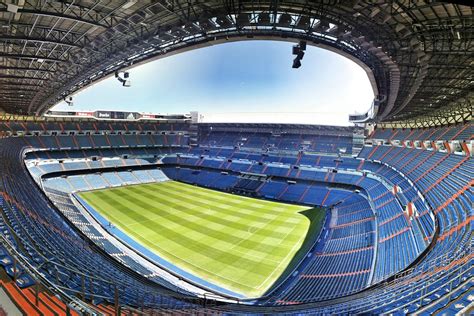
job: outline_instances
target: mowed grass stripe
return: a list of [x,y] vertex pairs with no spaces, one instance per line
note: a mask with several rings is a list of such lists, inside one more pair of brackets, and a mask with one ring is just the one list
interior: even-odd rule
[[[264,239],[273,234],[272,230],[264,229],[268,233],[261,236],[262,240],[258,243],[248,239],[251,235],[245,227],[243,227],[245,235],[245,238],[236,238],[236,228],[229,225],[236,225],[239,223],[233,222],[222,223],[222,218],[215,216],[210,216],[210,218],[201,219],[196,221],[189,219],[184,215],[180,221],[180,216],[175,213],[179,212],[186,208],[186,204],[181,203],[177,200],[172,201],[178,201],[176,204],[172,203],[168,204],[173,207],[179,207],[179,209],[174,209],[175,212],[170,213],[163,211],[163,215],[167,220],[171,220],[173,224],[185,226],[195,232],[200,232],[207,240],[210,237],[216,239],[214,242],[221,248],[228,249],[233,249],[237,246],[241,252],[245,252],[251,249],[260,249],[260,252],[268,252],[270,256],[267,258],[271,260],[277,260],[280,256],[274,256],[274,252],[283,253],[287,252],[287,247],[281,246],[273,241],[271,242],[265,243]],[[219,234],[220,230],[211,227],[214,222],[220,223],[221,229],[226,228],[225,234]],[[134,189],[133,191],[139,194],[142,199],[148,194]],[[257,227],[253,234],[257,234],[260,232]],[[285,235],[278,233],[280,238],[285,237]],[[186,215],[198,217],[191,213]],[[196,213],[195,209],[191,209],[191,212]],[[168,193],[167,198],[171,197]],[[225,236],[230,234],[232,236]],[[116,196],[111,199],[117,198]]]
[[[291,217],[286,214],[270,214],[270,217],[266,212],[272,209],[267,207],[266,206],[265,211],[260,214],[266,214],[267,216],[262,216],[255,212],[255,210],[245,212],[241,210],[245,208],[251,209],[255,207],[252,203],[242,204],[237,207],[227,207],[231,202],[226,202],[226,208],[218,205],[213,206],[213,208],[218,210],[219,216],[226,215],[234,217],[240,221],[240,226],[247,230],[249,225],[258,228],[263,227],[259,223],[267,224],[270,219],[278,225],[282,225],[288,224]],[[179,195],[174,195],[173,191],[164,190],[164,191],[174,196],[177,200],[183,200],[195,205],[198,204],[204,208],[208,207],[208,203],[214,203],[215,201],[209,198],[203,199],[191,197],[187,198]],[[263,230],[262,233],[270,233],[270,232]],[[272,230],[272,234],[279,233]],[[227,197],[232,198],[233,196]]]
[[[239,256],[231,256],[223,252],[223,256],[219,256],[220,249],[211,248],[208,247],[210,240],[205,243],[201,243],[186,237],[179,233],[175,234],[173,230],[168,230],[165,224],[152,223],[148,223],[147,217],[140,215],[133,211],[130,211],[130,214],[125,216],[129,219],[124,222],[129,222],[142,221],[145,228],[151,231],[158,230],[165,236],[194,254],[194,260],[201,262],[205,268],[216,259],[223,263],[230,261],[233,263],[239,262],[240,266],[233,267],[233,271],[232,275],[236,280],[227,277],[227,281],[239,284],[239,287],[248,286],[249,289],[252,289],[252,282],[255,278],[246,281],[248,284],[240,284],[240,279],[242,275],[249,274],[247,270],[240,267],[248,267],[265,268],[262,261],[244,260]],[[126,226],[121,226],[119,223],[117,226],[134,237],[140,242],[144,244],[152,247],[156,246],[154,240],[141,236],[134,236],[134,230]],[[185,265],[193,269],[199,269],[202,275],[206,276],[211,279],[217,274],[219,275],[218,271],[214,268],[210,270],[196,266],[189,262],[185,262]],[[123,207],[129,208],[131,206],[126,206],[117,200],[117,198],[121,201],[121,197],[106,197],[102,196],[100,199],[109,205],[119,209]],[[174,263],[178,263],[182,261],[182,256],[178,256],[173,253],[160,248],[165,253],[164,257],[168,260]],[[229,271],[229,266],[220,270]],[[222,279],[226,276],[220,276]],[[191,244],[195,247],[190,247]],[[216,256],[216,258],[211,257]]]
[[[216,237],[214,236],[204,242],[194,241],[196,248],[188,247],[193,244],[193,243],[191,238],[184,238],[180,237],[185,233],[177,234],[173,233],[169,230],[165,232],[166,225],[159,225],[156,223],[144,223],[144,227],[151,228],[156,227],[157,230],[161,230],[165,236],[170,236],[175,243],[180,244],[181,248],[185,248],[189,251],[196,251],[191,260],[201,262],[206,269],[203,271],[210,279],[213,275],[207,270],[208,264],[212,264],[216,260],[223,264],[234,267],[233,271],[232,278],[228,278],[229,281],[240,282],[241,277],[246,274],[249,267],[254,267],[258,270],[263,269],[265,270],[271,267],[270,263],[264,260],[255,260],[255,257],[249,258],[240,256],[234,253],[230,253],[226,251],[222,251],[218,248],[207,246],[210,244],[214,245],[211,239]],[[139,240],[152,247],[155,243],[159,244],[159,241],[149,238],[143,238]],[[175,263],[177,259],[181,259],[183,253],[176,257],[174,253],[170,254],[168,252],[167,259]],[[136,215],[135,212],[133,216],[136,220],[143,221],[148,217]],[[131,203],[140,203],[139,201],[129,197]],[[134,232],[126,227],[122,228],[130,233]],[[218,240],[225,238],[225,234],[221,234]],[[113,197],[115,201],[122,199],[119,197]],[[246,282],[252,286],[252,279]],[[187,266],[191,265],[193,264],[187,261]],[[225,270],[229,270],[227,266]],[[211,273],[215,271],[213,268]],[[157,246],[161,249],[163,247]]]
[[[217,217],[205,212],[206,216],[209,216],[209,221],[220,224],[226,227],[231,226],[232,229],[241,230],[247,232],[252,225],[259,223],[265,224],[274,219],[276,225],[282,225],[286,224],[286,221],[278,219],[276,215],[271,218],[264,218],[257,215],[246,215],[241,217],[236,215],[239,211],[239,209],[231,208],[224,208],[218,205],[214,204],[212,209],[216,210]],[[156,199],[156,193],[162,193],[166,194],[166,199],[172,199],[174,202],[173,207],[178,207],[180,208],[184,206],[183,210],[189,211],[190,214],[195,213],[195,206],[199,206],[205,209],[209,207],[209,203],[214,203],[215,201],[211,199],[206,200],[202,200],[197,197],[187,197],[181,194],[175,194],[175,191],[165,190],[161,190],[162,188],[158,187],[155,193],[149,189],[143,189],[136,187],[134,188],[130,188],[131,191],[139,193],[151,199]],[[267,236],[270,234],[276,237],[282,237],[286,234],[262,228],[257,226],[257,228],[262,235]],[[236,218],[239,222],[225,219],[225,214]],[[241,207],[252,207],[251,203]]]
[[[222,258],[224,263],[234,261],[239,259],[239,257],[213,248],[211,253],[207,246],[198,241],[192,240],[187,237],[176,233],[163,224],[149,221],[147,216],[140,214],[142,212],[151,213],[147,210],[153,206],[143,201],[143,196],[128,195],[127,200],[115,192],[102,192],[100,198],[111,206],[118,206],[122,209],[126,209],[130,212],[127,216],[133,221],[138,221],[151,230],[162,230],[163,235],[186,248],[190,244],[197,244],[204,250],[203,254],[209,256],[215,256],[226,255]],[[186,228],[200,233],[204,236],[213,238],[219,240],[225,241],[230,244],[240,241],[240,239],[221,231],[214,230],[199,224],[192,220],[177,215],[164,209],[160,211],[166,215],[165,219],[174,222],[181,221]],[[250,260],[250,264],[257,264],[257,262]],[[141,208],[139,211],[137,205]],[[179,207],[179,203],[175,205]],[[205,251],[209,252],[207,255]],[[174,203],[169,204],[174,205]]]
[[[181,193],[188,193],[193,198],[195,197],[200,200],[205,201],[211,200],[217,202],[223,201],[225,204],[217,204],[215,207],[219,209],[219,211],[226,211],[226,209],[231,209],[236,214],[246,218],[249,218],[253,221],[261,221],[265,222],[265,218],[271,217],[272,218],[277,215],[282,215],[283,218],[291,216],[289,216],[280,211],[275,214],[261,213],[263,214],[255,214],[255,210],[244,208],[251,205],[254,209],[258,205],[262,205],[256,199],[248,200],[243,200],[237,203],[233,201],[234,197],[242,198],[239,196],[221,193],[226,197],[218,197],[207,192],[204,194],[201,188],[192,186],[194,187],[189,188],[185,187],[184,192],[177,191]],[[165,186],[154,188],[152,189],[158,191],[177,192],[175,186]],[[264,208],[269,209],[271,208],[269,207],[281,209],[281,205],[274,205],[269,204]],[[190,190],[195,187],[195,191]],[[183,198],[186,198],[184,194],[182,194]]]
[[[278,241],[283,238],[288,236],[288,232],[283,233],[267,228],[268,224],[273,221],[279,224],[286,224],[286,222],[280,222],[276,217],[272,217],[272,221],[267,219],[264,226],[256,227],[251,226],[253,233],[249,233],[249,226],[253,223],[250,221],[248,225],[243,224],[244,220],[243,219],[238,222],[226,220],[223,216],[225,214],[220,214],[217,216],[208,216],[207,221],[211,221],[205,227],[212,229],[214,223],[218,223],[228,230],[234,230],[238,229],[245,234],[243,240],[238,240],[232,241],[232,243],[237,242],[237,244],[244,242],[241,247],[243,246],[248,249],[254,249],[260,245],[262,251],[267,251],[270,253],[277,251],[281,251],[285,252],[287,247],[281,247],[272,240],[267,243],[265,242],[265,238],[272,238]],[[167,197],[173,196],[179,207],[183,201],[188,201],[192,204],[192,199],[184,199],[186,198],[179,199],[179,195],[175,195],[171,192],[167,192]],[[262,239],[259,243],[253,242],[247,238],[251,235],[261,235]],[[233,236],[238,236],[239,231],[227,232]],[[291,241],[298,240],[299,236],[297,234],[294,238],[287,238]],[[208,203],[201,203],[195,202],[195,204],[199,204],[207,208]],[[228,210],[223,210],[222,213],[224,213]],[[193,208],[190,212],[195,212]],[[291,230],[290,228],[285,230]]]
[[202,278],[221,286],[250,297],[260,296],[270,287],[284,270],[301,245],[309,225],[309,219],[298,212],[310,209],[306,207],[278,203],[227,194],[176,182],[170,181],[163,183],[130,186],[82,193],[81,196],[106,218],[137,241],[176,265]]
[[[265,200],[260,200],[248,197],[241,196],[228,193],[222,193],[218,195],[215,194],[214,191],[189,184],[185,184],[176,182],[168,182],[167,185],[163,185],[163,189],[169,188],[177,188],[181,191],[187,192],[193,195],[210,197],[214,200],[225,200],[226,205],[242,206],[242,203],[250,203],[256,207],[263,206],[266,208],[270,207],[275,209],[281,215],[287,215],[288,210],[293,209],[297,210],[301,210],[301,206],[294,205],[290,204],[283,204],[278,202],[274,202]],[[267,213],[261,215],[265,216]]]
[[[212,236],[212,234],[208,232],[210,231],[204,227],[200,225],[199,224],[198,228],[204,228],[203,231],[207,234]],[[110,198],[111,200],[120,199],[120,196],[115,196]],[[176,222],[177,219],[178,221],[180,220],[176,218],[178,217],[174,217],[172,218],[173,222]],[[140,201],[131,201],[134,202],[138,202],[139,204],[143,202],[139,200]],[[222,236],[216,236],[220,239],[218,240],[221,240]],[[236,240],[236,242],[240,242],[243,240]],[[147,207],[148,209],[149,205],[147,202]],[[253,246],[257,246],[254,244],[250,245]],[[195,223],[193,222],[192,222],[193,224]],[[264,248],[263,248],[264,250],[266,249]],[[112,193],[111,191],[110,193]],[[273,250],[275,250],[274,248]]]
[[[193,253],[195,260],[202,263],[209,261],[213,262],[212,256],[217,255],[219,249],[209,249],[208,243],[200,243],[179,233],[174,233],[172,229],[167,229],[166,225],[162,225],[155,222],[153,223],[147,223],[146,217],[138,214],[132,211],[126,218],[128,218],[127,222],[142,221],[144,222],[142,229],[154,232],[158,230],[174,242],[178,240],[179,247],[184,247],[189,253]],[[198,270],[201,277],[212,279],[218,272],[214,269],[202,268],[208,266],[204,264],[203,267],[197,266],[187,260],[183,260],[181,256],[160,247],[158,252],[166,259],[173,263],[180,263],[193,271]],[[156,250],[157,245],[152,241],[154,240],[140,235],[136,235],[134,229],[130,229],[127,225],[116,224],[119,228],[128,233],[139,242]],[[242,284],[238,281],[228,278],[225,275],[219,276],[221,278],[227,278],[226,282],[238,284],[239,287],[248,287],[248,289],[252,289],[252,285]],[[248,272],[239,268],[237,272],[235,268],[232,274],[236,276],[245,274]],[[120,203],[116,204],[112,202],[106,202],[106,203],[119,209],[122,205]],[[241,258],[236,256],[233,260],[237,261]],[[254,266],[257,262],[250,263]]]
[[[174,199],[172,194],[167,194],[164,199],[137,189],[133,187],[133,192],[138,193],[139,198],[130,197],[131,201],[137,204],[145,204],[151,207],[151,204],[145,202],[154,200],[157,201],[163,205],[172,207],[175,211],[171,212],[164,209],[161,211],[167,219],[186,227],[187,228],[194,231],[199,232],[205,236],[211,236],[218,240],[225,241],[231,246],[243,241],[247,239],[236,236],[237,229],[231,225],[240,225],[240,223],[225,221],[219,216],[208,215],[207,218],[196,216],[196,210],[193,208],[189,209],[187,206],[188,204],[182,200]],[[211,224],[216,223],[221,225],[220,229],[213,228]],[[117,193],[112,193],[116,196],[112,198],[121,198]],[[263,235],[262,238],[273,232],[271,231],[267,231],[267,234]],[[259,243],[255,242],[250,247],[255,247]],[[167,201],[167,205],[160,202]],[[186,214],[176,214],[182,212]]]

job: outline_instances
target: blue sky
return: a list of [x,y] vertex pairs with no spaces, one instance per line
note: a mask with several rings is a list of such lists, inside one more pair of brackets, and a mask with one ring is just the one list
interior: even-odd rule
[[190,51],[148,63],[130,70],[132,87],[124,88],[114,77],[104,80],[74,95],[74,107],[68,107],[62,102],[53,109],[58,110],[119,110],[156,113],[188,113],[195,110],[203,114],[203,121],[273,122],[286,123],[307,123],[333,125],[348,125],[347,115],[357,112],[364,112],[368,109],[373,98],[373,93],[366,74],[358,65],[340,55],[319,48],[308,46],[301,67],[297,69],[291,69],[293,57],[291,50],[293,43],[272,41],[243,41],[222,44]]

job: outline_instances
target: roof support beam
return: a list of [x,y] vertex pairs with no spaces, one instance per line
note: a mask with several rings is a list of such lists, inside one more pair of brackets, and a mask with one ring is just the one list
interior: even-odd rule
[[25,41],[36,42],[44,44],[60,45],[69,47],[73,47],[82,48],[82,46],[73,43],[69,43],[61,41],[49,39],[40,38],[32,37],[18,36],[14,36],[0,35],[0,41]]
[[54,58],[50,57],[46,57],[31,55],[14,54],[0,53],[0,58],[18,59],[33,60],[40,60],[52,62],[67,62],[67,60]]
[[[77,16],[69,15],[57,12],[53,12],[37,10],[21,8],[19,8],[18,11],[19,14],[29,14],[42,16],[56,18],[69,20],[75,22],[86,24],[99,27],[106,28],[108,27],[108,25],[102,24],[91,20],[87,20],[83,18]],[[0,8],[0,12],[8,12],[6,8]]]
[[4,81],[0,81],[0,88],[2,89],[5,87],[13,87],[18,89],[17,87],[21,88],[20,89],[24,87],[38,87],[38,85],[37,84],[25,83],[14,82]]
[[26,80],[48,80],[44,78],[32,77],[26,76],[22,76],[10,75],[0,74],[0,79],[9,79]]
[[37,68],[20,67],[10,66],[0,66],[0,72],[1,70],[14,71],[28,71],[39,72],[43,72],[54,73],[54,71],[53,70]]

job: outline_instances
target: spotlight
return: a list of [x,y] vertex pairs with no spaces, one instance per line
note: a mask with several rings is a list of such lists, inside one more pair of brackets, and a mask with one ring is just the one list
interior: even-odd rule
[[67,104],[68,106],[72,106],[74,105],[72,96],[68,96],[64,98],[64,100]]
[[[129,74],[128,72],[124,72],[120,73],[117,71],[115,72],[115,76],[120,83],[122,83],[122,86],[126,87],[130,87],[131,86],[131,82],[129,78]],[[119,75],[122,74],[123,74],[123,78]]]
[[297,54],[301,51],[299,46],[298,45],[294,45],[292,48],[292,54],[295,55],[299,55]]
[[293,62],[292,68],[298,69],[297,68],[301,67],[301,60],[303,59],[305,52],[304,52],[306,49],[306,41],[300,41],[298,45],[294,45],[292,48],[292,54],[296,56]]

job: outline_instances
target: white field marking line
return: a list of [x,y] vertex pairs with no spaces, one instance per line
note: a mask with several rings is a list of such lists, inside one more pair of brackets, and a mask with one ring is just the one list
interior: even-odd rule
[[[207,202],[209,201],[207,200],[203,200],[199,198],[197,199],[203,203],[207,203],[206,205],[208,212],[200,211],[196,211],[203,216],[200,216],[194,215],[194,217],[199,218],[198,221],[202,221],[204,225],[207,222],[213,223],[214,221],[208,218],[215,217],[217,213],[218,215],[220,211],[215,209],[211,208]],[[249,214],[255,213],[255,211],[249,210],[246,212],[240,213],[240,216],[233,216],[236,217],[241,218],[245,218],[246,215],[251,215]],[[215,223],[220,226],[232,228],[230,229],[237,231],[242,231],[242,230],[226,225],[218,223]],[[216,203],[214,205],[218,206],[222,206],[227,204],[223,204],[219,201],[212,200]],[[206,208],[204,207],[195,207],[195,208],[203,210]],[[248,230],[252,227],[248,227],[247,229],[247,233],[251,233]],[[183,212],[180,210],[176,209],[172,208],[178,212]],[[226,230],[220,228],[219,231],[222,232]],[[242,239],[239,243],[239,244],[247,239],[248,237],[246,239]],[[269,222],[267,222],[263,224],[267,224]],[[265,227],[265,225],[262,227],[261,228]],[[234,246],[237,245],[236,243]],[[234,248],[229,248],[232,249]]]
[[[186,188],[189,186],[185,186],[183,190],[203,202],[207,202],[211,198],[217,203],[221,206],[227,206],[226,202],[229,200],[228,194],[223,193],[219,192],[208,192],[211,190],[205,189],[199,190],[199,194],[193,189],[193,190]],[[253,204],[254,208],[261,208],[275,203],[273,202],[266,201],[265,200],[263,204],[261,200],[245,197],[240,197],[245,199],[239,199],[240,196],[236,196],[232,195],[234,204],[235,202],[239,202],[235,204],[240,204],[244,201],[249,204]],[[272,205],[271,210],[274,211],[278,211],[280,213],[288,208],[281,205]],[[173,188],[169,188],[166,186],[164,190],[168,189],[169,190],[174,191]],[[224,200],[222,204],[220,200]]]
[[[139,221],[135,220],[129,216],[128,216],[126,211],[124,212],[121,211],[117,213],[123,214],[127,217],[130,218],[130,224],[127,222],[126,224],[124,221],[120,220],[123,223],[131,226],[136,224],[143,223],[150,221],[154,219],[163,218],[165,218],[171,215],[157,215],[155,216],[142,221]],[[174,208],[170,207],[169,207],[168,211],[172,210],[176,210]],[[147,213],[154,213],[154,212],[147,209]],[[104,212],[98,212],[105,215]],[[147,204],[150,206],[153,206],[149,204]]]
[[[300,243],[305,236],[302,236],[298,241],[298,242],[294,244],[291,250],[292,251],[289,251],[287,255],[278,265],[272,272],[260,285],[257,289],[258,291],[268,280],[280,267],[288,258],[293,252],[295,247]],[[296,227],[291,231],[292,233]],[[289,231],[288,234],[290,233]],[[281,240],[280,243],[281,245]]]
[[[278,219],[278,217],[276,217],[264,223],[262,227],[257,228],[253,233],[249,232],[249,231],[252,227],[249,226],[247,229],[247,233],[251,235],[243,239],[236,244],[231,247],[227,252],[235,251],[245,255],[253,257],[257,259],[261,259],[265,257],[256,256],[258,255],[248,253],[244,251],[237,249],[233,249],[236,247],[242,243],[242,242],[246,241],[260,230],[266,227],[273,221]],[[268,259],[266,260],[277,263],[279,262],[278,260]],[[288,231],[284,238],[283,239],[287,237],[289,233],[290,233],[295,229]],[[208,206],[207,206],[209,211],[212,211],[210,207]],[[283,242],[280,240],[279,245]]]
[[[168,214],[170,215],[157,215],[157,216],[146,219],[147,220],[137,221],[132,219],[129,223],[121,221],[122,222],[127,226],[127,228],[136,226],[137,225],[143,225],[144,223],[151,222],[155,222],[156,219],[159,219],[168,220],[169,217],[173,216],[173,214]],[[200,221],[209,222],[213,222],[207,219],[213,214],[208,214],[208,216],[204,216],[200,217]],[[171,213],[173,210],[176,211],[176,209],[172,207],[169,207],[168,211]],[[212,212],[216,212],[212,210],[211,210],[209,206],[208,207],[209,211]],[[197,231],[198,234],[206,236],[205,234],[198,232]],[[235,245],[234,244],[230,250],[232,250]],[[177,225],[184,227],[183,225],[179,224]],[[240,243],[245,240],[242,240],[238,243]],[[162,237],[166,239],[163,235]],[[256,257],[255,254],[254,257]],[[239,252],[242,253],[244,252]]]
[[[267,277],[256,289],[258,290],[262,288],[262,286],[266,284],[266,283],[275,273],[280,267],[283,263],[287,261],[288,257],[292,254],[294,255],[293,251],[295,247],[299,244],[305,236],[301,236],[298,242],[294,244],[292,248],[284,258],[284,259],[280,261],[269,259],[265,259],[265,256],[260,257],[262,260],[275,262],[279,262],[279,263]],[[269,221],[267,222],[266,222],[264,226],[257,229],[254,233],[255,234],[258,231],[263,228],[268,226],[271,222],[277,220],[278,216]],[[295,227],[291,230],[286,233],[285,237],[281,238],[279,244],[277,245],[281,245],[282,241],[286,239],[286,237],[296,229],[296,224]],[[242,252],[237,249],[234,250],[234,248],[244,241],[243,239],[242,241],[237,244],[233,247],[228,250],[231,250],[236,251],[242,253]],[[246,240],[252,236],[253,234],[251,234],[245,239]],[[250,255],[248,252],[246,255]]]
[[[137,225],[146,223],[151,221],[155,221],[157,219],[162,218],[166,220],[170,217],[174,216],[178,216],[174,213],[177,213],[175,212],[183,213],[183,211],[179,209],[169,206],[168,209],[169,215],[158,215],[141,221],[137,221],[130,218],[130,221],[122,221],[127,227],[132,226],[132,227]],[[209,211],[210,212],[206,214],[202,212],[197,212],[207,216],[201,216],[199,217],[195,215],[193,217],[199,218],[199,221],[208,222],[213,222],[207,218],[214,216],[215,213],[219,213],[217,212],[219,211],[213,210],[208,206],[207,207]],[[188,206],[188,210],[189,208],[191,210],[200,208],[201,207],[195,206]],[[111,221],[109,220],[109,222],[113,222]]]
[[[288,207],[284,207],[281,204],[277,205],[272,205],[275,203],[263,203],[259,203],[259,200],[253,199],[235,199],[234,197],[233,203],[239,204],[246,203],[246,207],[241,209],[239,213],[240,217],[244,217],[247,215],[251,215],[257,211],[250,209],[253,203],[254,209],[259,209],[265,206],[270,206],[270,214],[276,214],[286,213],[283,211],[288,210]],[[178,188],[182,189],[186,193],[193,196],[202,203],[207,203],[210,199],[219,207],[225,206],[229,205],[225,203],[229,198],[226,194],[218,192],[220,194],[216,194],[216,192],[211,192],[207,190],[199,190],[199,194],[193,191],[185,186],[184,188],[178,184]],[[161,188],[164,192],[168,191],[173,192],[173,185],[162,185]],[[176,203],[180,201],[172,197],[172,200],[176,200]],[[186,203],[191,210],[194,207],[189,207],[190,203]],[[179,209],[175,209],[176,211],[181,212]],[[219,211],[213,210],[214,213]]]
[[[189,191],[184,192],[190,195],[191,196],[195,199],[202,203],[208,204],[209,201],[213,201],[215,206],[221,207],[227,209],[231,207],[239,207],[240,204],[244,203],[235,199],[231,202],[238,205],[235,205],[229,206],[228,201],[229,201],[229,197],[222,197],[216,194],[206,193],[202,194]],[[248,215],[252,213],[252,212],[247,211],[247,207],[245,208],[241,208],[241,212],[237,212],[243,216]],[[249,205],[251,201],[246,201]],[[171,192],[171,188],[167,188],[170,190]],[[218,211],[213,210],[217,213]],[[192,204],[186,203],[187,204],[191,205]],[[166,189],[163,190],[166,191]]]
[[[262,257],[254,254],[247,253],[247,252],[236,249],[233,249],[236,247],[241,243],[247,240],[254,234],[259,230],[265,228],[272,221],[278,219],[276,218],[272,218],[274,219],[268,221],[261,227],[256,229],[253,233],[246,232],[252,234],[247,237],[247,238],[243,239],[236,244],[232,245],[232,247],[225,251],[228,252],[235,251],[245,255],[248,256],[252,257],[256,259],[262,259]],[[205,216],[201,218],[201,219],[205,221],[210,221],[206,219],[213,215],[209,214],[209,216]],[[279,260],[267,259],[267,261],[268,261],[276,263],[280,262]],[[216,212],[209,207],[211,206],[207,206],[209,212]],[[290,231],[288,231],[284,238],[292,231],[291,229]],[[162,216],[165,218],[168,216]],[[253,227],[248,227],[248,229],[249,229]],[[198,234],[202,235],[202,232]],[[281,244],[281,240],[280,243],[278,244]],[[206,236],[209,237],[211,236]]]
[[[170,221],[168,218],[174,215],[173,212],[173,211],[177,211],[176,209],[172,207],[168,207],[168,212],[172,214],[166,215],[157,215],[153,217],[141,221],[137,221],[128,216],[126,217],[130,218],[130,221],[124,221],[120,220],[121,223],[128,228],[128,227],[133,226],[140,224],[143,224],[147,222],[153,221],[153,222],[157,219],[164,219]],[[117,225],[117,224],[112,221],[109,220],[106,215],[106,219],[110,222],[112,222],[112,224]],[[182,226],[184,225],[179,225]]]
[[[240,205],[240,203],[252,202],[252,200],[261,201],[254,198],[231,194],[218,191],[210,189],[200,187],[199,186],[197,190],[196,187],[189,188],[189,185],[183,185],[182,183],[174,182],[178,184],[178,186],[170,186],[170,188],[175,189],[179,188],[180,190],[185,191],[191,194],[195,194],[215,197],[221,200],[228,200],[231,196],[234,201],[238,201]],[[264,202],[272,203],[268,201]],[[200,193],[195,193],[198,191]],[[260,203],[263,204],[265,203]]]
[[[227,250],[228,252],[235,251],[244,255],[256,258],[261,262],[263,260],[273,262],[278,264],[272,272],[258,287],[253,289],[259,290],[275,272],[288,257],[292,252],[295,247],[301,240],[301,239],[294,245],[288,255],[282,260],[265,259],[264,260],[265,256],[260,257],[256,255],[244,252],[238,249],[233,249],[241,243],[247,240],[252,236],[262,229],[268,226],[272,222],[278,219],[278,216],[266,221],[263,226],[258,228],[251,234],[248,230],[246,231],[250,234],[247,238],[243,239],[239,242]],[[277,245],[281,245],[283,240],[291,233],[296,229],[296,225],[294,228],[286,233],[285,238],[284,236]],[[238,284],[243,285],[242,283],[237,282],[233,281]],[[232,281],[224,277],[221,278]],[[215,273],[213,274],[220,276],[219,274]],[[209,211],[210,209],[209,205],[208,207]],[[209,272],[208,270],[204,269],[204,270]],[[248,227],[251,228],[253,227]]]

